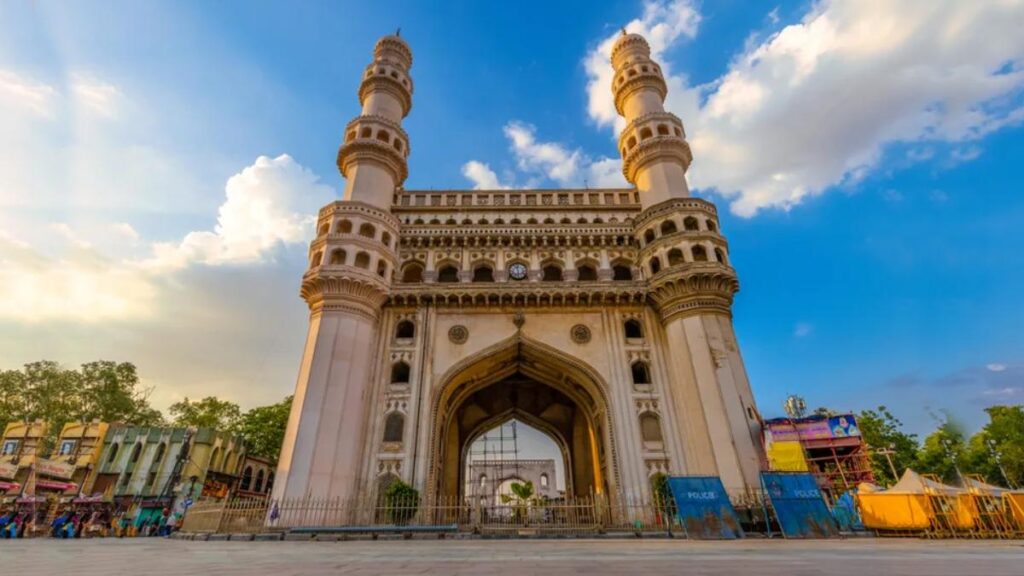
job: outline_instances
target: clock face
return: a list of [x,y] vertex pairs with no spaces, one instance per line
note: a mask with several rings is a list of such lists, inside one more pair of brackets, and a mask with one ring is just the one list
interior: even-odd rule
[[517,280],[522,280],[526,278],[527,274],[527,269],[525,265],[521,263],[513,263],[509,268],[509,273],[512,279]]

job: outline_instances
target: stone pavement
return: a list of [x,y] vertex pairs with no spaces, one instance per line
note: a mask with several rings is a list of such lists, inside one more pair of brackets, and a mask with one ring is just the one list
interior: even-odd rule
[[860,539],[825,541],[767,541],[705,542],[674,540],[446,540],[318,542],[199,542],[142,538],[65,541],[43,540],[0,541],[0,574],[17,576],[62,574],[111,576],[120,574],[285,576],[294,575],[368,575],[447,574],[485,576],[508,574],[525,576],[537,574],[591,576],[626,574],[674,574],[838,575],[1019,576],[1024,574],[1024,541],[928,541],[909,539]]

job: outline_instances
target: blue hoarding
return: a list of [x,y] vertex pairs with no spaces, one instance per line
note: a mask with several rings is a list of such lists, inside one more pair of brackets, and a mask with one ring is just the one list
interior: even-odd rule
[[837,525],[828,508],[813,476],[805,473],[791,473],[761,472],[762,485],[772,505],[784,536],[788,538],[824,538],[838,536],[839,532]]
[[715,476],[675,476],[669,478],[668,482],[676,504],[678,517],[688,538],[701,539],[736,539],[744,536],[739,520],[719,477]]

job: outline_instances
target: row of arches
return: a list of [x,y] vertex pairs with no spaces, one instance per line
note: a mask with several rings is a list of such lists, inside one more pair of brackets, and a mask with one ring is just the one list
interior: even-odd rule
[[[328,259],[325,265],[334,266],[349,265],[357,268],[369,270],[372,264],[372,258],[369,252],[363,251],[355,252],[354,257],[350,260],[348,251],[342,248],[336,248],[331,251]],[[389,271],[389,265],[385,259],[378,259],[376,267],[376,273],[383,278],[387,278]],[[310,262],[311,268],[325,264],[323,251],[318,251],[313,254]]]
[[[721,248],[716,247],[710,253],[704,245],[697,244],[688,247],[690,259],[686,259],[683,249],[679,248],[673,248],[667,251],[665,255],[665,259],[668,267],[672,267],[682,265],[688,262],[718,262],[723,264],[727,264],[725,253]],[[656,274],[662,270],[664,263],[660,255],[655,255],[650,258],[648,264],[651,275]]]
[[[648,363],[642,360],[635,360],[630,366],[632,381],[633,385],[648,385],[652,384],[650,367]],[[391,384],[405,385],[410,383],[411,371],[410,365],[405,360],[400,360],[392,364],[390,380]],[[630,329],[627,322],[627,330]],[[639,333],[642,338],[642,331]],[[639,328],[637,325],[634,330]]]
[[[549,261],[542,265],[539,271],[535,271],[531,276],[539,277],[540,281],[553,282],[566,280],[565,270],[560,263]],[[437,266],[436,281],[440,283],[456,283],[461,281],[461,267],[453,261],[444,261]],[[425,266],[420,261],[412,261],[403,266],[401,277],[402,283],[420,283],[424,281]],[[575,266],[576,280],[583,282],[599,280],[598,263],[590,260],[582,260]],[[495,266],[489,262],[481,262],[472,267],[469,282],[495,282]],[[517,260],[507,263],[508,278],[514,281],[523,280],[530,277],[528,262]],[[626,261],[617,261],[611,265],[612,281],[630,281],[634,279],[632,267]],[[517,265],[525,266],[528,271],[526,278],[517,278],[510,273],[512,268]]]
[[[382,230],[378,239],[377,228],[373,223],[365,222],[359,225],[357,235],[371,239],[378,240],[390,248],[394,248],[392,236],[387,230]],[[339,234],[354,234],[354,223],[348,219],[341,219],[334,224],[334,233]],[[323,223],[318,232],[318,236],[326,236],[330,231],[330,223]]]
[[[378,129],[376,133],[376,140],[384,144],[388,144],[392,145],[394,149],[400,153],[405,149],[401,138],[392,135],[388,130],[382,129]],[[363,126],[358,132],[358,137],[362,139],[369,139],[374,138],[374,133],[372,128],[368,126]],[[356,139],[358,130],[354,129],[347,133],[346,138],[346,143],[350,142]]]
[[[613,224],[620,223],[619,219],[613,216],[606,220],[600,217],[595,217],[591,219],[581,216],[574,219],[566,216],[559,219],[548,217],[541,219],[534,217],[523,219],[516,217],[506,220],[500,216],[492,221],[486,217],[475,220],[467,217],[457,221],[454,217],[449,217],[443,221],[437,217],[427,220],[420,218],[411,219],[407,218],[403,222],[408,225],[447,225],[451,226],[460,225],[511,225],[564,224],[602,224],[606,223]],[[627,218],[622,223],[631,223],[633,219]]]
[[[394,336],[396,340],[412,340],[415,336],[416,327],[413,321],[406,319],[398,322],[395,326],[395,332]],[[625,338],[630,339],[644,339],[644,334],[643,327],[639,320],[630,318],[626,320],[623,324]]]
[[[676,221],[670,218],[645,230],[642,236],[643,241],[641,246],[649,244],[659,237],[677,233],[680,229]],[[704,226],[702,229],[699,218],[692,216],[685,216],[682,221],[682,230],[689,232],[702,231],[717,232],[717,226],[713,220],[709,218],[704,219]]]
[[270,493],[272,489],[274,480],[274,471],[265,471],[261,468],[254,473],[252,465],[247,465],[243,471],[239,486],[240,490],[249,491],[260,493]]
[[[645,126],[638,131],[639,141],[644,141],[654,137],[656,132],[659,137],[675,135],[677,137],[682,137],[682,130],[677,126],[669,126],[668,124],[660,123],[653,128],[650,126]],[[636,147],[638,143],[637,135],[630,135],[627,140],[624,147],[620,151],[623,156]]]

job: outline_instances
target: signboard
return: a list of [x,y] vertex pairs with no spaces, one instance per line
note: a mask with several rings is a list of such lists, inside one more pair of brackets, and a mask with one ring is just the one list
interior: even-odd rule
[[0,462],[0,478],[5,479],[14,479],[16,475],[19,468],[17,465],[9,462]]
[[771,503],[784,536],[788,538],[826,538],[840,535],[838,528],[824,500],[813,475],[804,473],[761,472],[762,486]]
[[677,509],[677,514],[688,538],[701,539],[731,539],[742,538],[744,534],[735,511],[719,477],[715,476],[678,476],[669,477],[668,481]]
[[767,427],[772,442],[791,442],[852,437],[860,437],[860,432],[854,416],[850,414],[846,414],[827,418],[800,420],[779,420],[768,422]]
[[73,465],[46,459],[38,458],[34,464],[34,469],[36,473],[51,477],[65,479],[69,479],[73,476],[75,469]]

